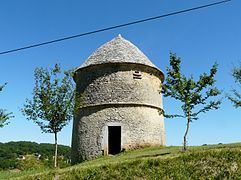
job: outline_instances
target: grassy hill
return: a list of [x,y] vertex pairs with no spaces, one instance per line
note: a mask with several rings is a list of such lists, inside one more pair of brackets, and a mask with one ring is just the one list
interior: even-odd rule
[[225,178],[237,179],[241,178],[241,144],[216,145],[202,146],[189,148],[188,152],[184,153],[181,151],[181,147],[170,147],[148,148],[133,151],[125,152],[115,156],[101,157],[91,161],[87,161],[75,166],[55,170],[27,171],[18,173],[18,172],[5,174],[0,172],[0,179],[8,178],[19,179],[53,179],[53,176],[60,180],[73,179],[174,179],[221,179]]

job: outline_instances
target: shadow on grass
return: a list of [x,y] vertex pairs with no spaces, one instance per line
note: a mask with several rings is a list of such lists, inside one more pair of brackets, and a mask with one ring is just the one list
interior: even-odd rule
[[149,157],[155,157],[167,155],[172,154],[169,152],[165,152],[167,153],[159,153],[155,154],[145,155],[139,156],[140,158]]

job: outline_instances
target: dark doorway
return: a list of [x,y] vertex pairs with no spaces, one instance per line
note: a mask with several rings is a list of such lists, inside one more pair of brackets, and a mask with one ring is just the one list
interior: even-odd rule
[[121,149],[121,126],[108,126],[108,153],[110,154],[114,154],[112,155],[119,153],[120,153]]

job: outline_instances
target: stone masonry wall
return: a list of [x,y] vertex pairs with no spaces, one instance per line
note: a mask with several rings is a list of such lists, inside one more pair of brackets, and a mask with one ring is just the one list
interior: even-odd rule
[[145,107],[139,107],[117,106],[115,107],[90,107],[80,111],[79,116],[75,120],[75,130],[78,134],[73,140],[72,144],[76,144],[76,147],[72,147],[72,159],[78,162],[79,161],[87,159],[91,159],[103,154],[103,153],[107,151],[108,145],[108,140],[107,127],[110,125],[117,125],[121,126],[121,147],[125,149],[132,149],[136,147],[144,146],[149,145],[153,146],[158,145],[165,145],[165,139],[164,122],[163,117],[160,116],[158,110],[153,108]]
[[[159,79],[156,75],[156,70],[152,70],[151,68],[145,66],[135,65],[131,65],[115,64],[115,65],[103,67],[96,66],[88,69],[88,71],[81,71],[76,75],[77,91],[78,92],[84,95],[84,100],[83,105],[90,105],[106,103],[116,103],[118,102],[129,103],[127,102],[134,103],[148,104],[153,105],[159,108],[162,107],[162,97],[159,92],[161,83],[161,76]],[[141,79],[133,79],[133,73],[138,70],[141,74]]]
[[[77,86],[76,88],[79,93],[83,95],[83,107],[79,109],[79,111],[74,119],[72,143],[72,164],[82,160],[95,158],[97,156],[108,153],[108,126],[112,126],[114,125],[121,126],[121,148],[130,149],[140,146],[149,145],[165,145],[165,140],[164,121],[162,116],[160,116],[159,111],[162,107],[162,97],[159,92],[162,78],[158,76],[157,70],[149,67],[137,64],[131,64],[129,65],[123,64],[106,65],[89,67],[77,72],[75,79]],[[141,75],[141,79],[134,79],[133,74],[135,71],[139,71]]]

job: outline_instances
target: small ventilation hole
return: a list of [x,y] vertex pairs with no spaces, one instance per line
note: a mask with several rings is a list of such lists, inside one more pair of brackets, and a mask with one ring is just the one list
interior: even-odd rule
[[142,76],[140,71],[134,71],[133,74],[133,79],[142,79]]

